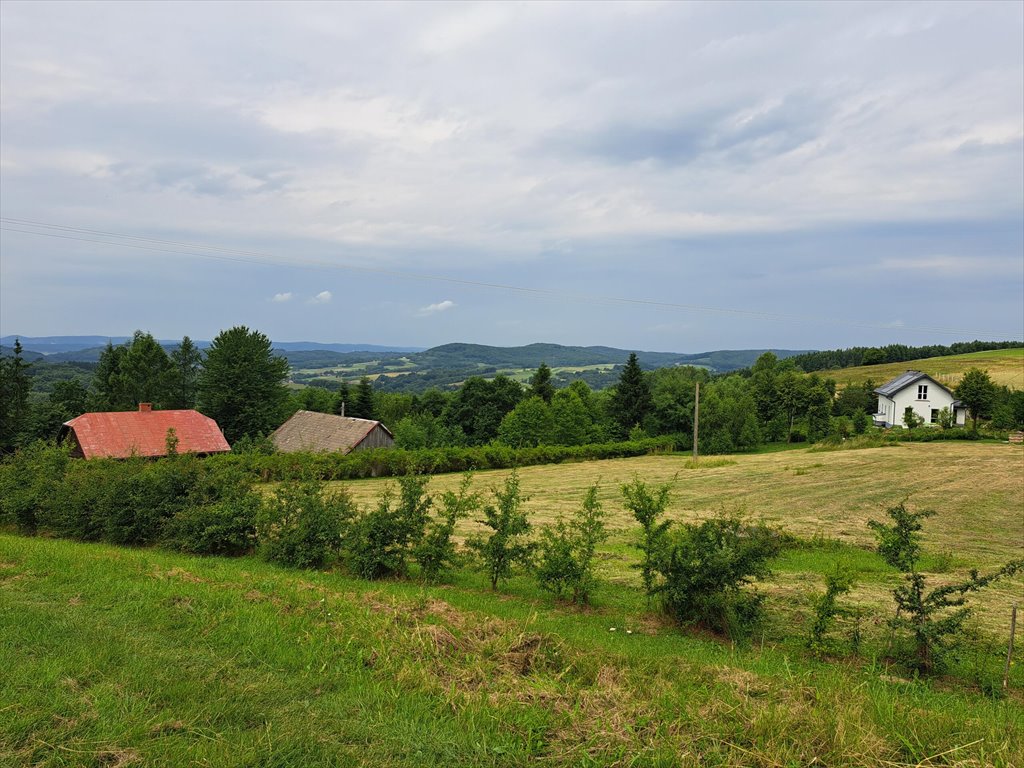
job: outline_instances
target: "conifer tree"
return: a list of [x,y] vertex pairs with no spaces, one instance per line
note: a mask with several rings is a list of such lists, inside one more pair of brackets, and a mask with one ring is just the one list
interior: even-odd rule
[[615,418],[624,437],[632,428],[642,424],[645,418],[652,411],[653,401],[651,389],[640,367],[635,351],[629,357],[620,377],[612,402]]
[[539,397],[547,403],[550,404],[555,391],[555,388],[552,382],[552,373],[550,367],[542,361],[535,374],[530,380],[530,390],[527,396],[534,396]]
[[346,415],[352,417],[372,420],[376,418],[375,413],[374,394],[372,384],[369,377],[363,376],[353,392],[351,408],[346,410]]

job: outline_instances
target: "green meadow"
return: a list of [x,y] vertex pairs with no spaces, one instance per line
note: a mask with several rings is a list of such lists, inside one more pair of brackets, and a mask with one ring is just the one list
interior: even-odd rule
[[[692,461],[681,455],[524,468],[520,472],[532,520],[545,523],[578,505],[586,488],[598,480],[612,535],[599,552],[601,584],[589,609],[556,602],[523,573],[492,593],[482,575],[466,567],[434,587],[411,581],[366,582],[337,571],[292,571],[251,558],[197,558],[161,551],[0,534],[0,764],[7,766],[510,766],[514,765],[847,766],[1024,766],[1024,665],[1014,665],[1007,693],[1000,687],[1011,603],[1024,592],[1019,576],[971,597],[970,642],[944,675],[916,680],[889,659],[886,650],[891,589],[901,578],[872,551],[866,519],[883,517],[886,505],[902,500],[938,511],[926,524],[924,568],[937,583],[1020,556],[1024,546],[1024,452],[1017,445],[932,443],[832,452],[792,451]],[[767,619],[753,638],[740,643],[670,624],[643,599],[636,572],[635,525],[621,508],[618,487],[634,477],[673,484],[670,517],[682,522],[726,511],[763,519],[791,534],[792,542],[774,562],[774,575],[756,587],[766,594]],[[812,599],[838,562],[857,574],[857,585],[845,601],[859,610],[858,620],[838,623],[835,654],[815,658],[803,646]],[[371,503],[387,480],[346,483],[360,503]],[[474,486],[486,493],[506,472],[478,472]],[[460,478],[434,477],[428,490],[436,494]]]

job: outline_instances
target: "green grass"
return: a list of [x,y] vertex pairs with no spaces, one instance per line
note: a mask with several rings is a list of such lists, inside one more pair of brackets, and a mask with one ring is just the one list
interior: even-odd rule
[[[119,766],[520,765],[810,765],[1024,765],[1024,664],[1013,667],[1009,697],[995,698],[1005,652],[1009,605],[1024,592],[1024,577],[1006,580],[970,598],[972,639],[947,677],[914,682],[885,662],[892,589],[902,577],[874,554],[866,522],[900,500],[939,512],[925,523],[923,568],[934,585],[963,577],[971,567],[991,568],[1024,552],[1024,449],[1005,445],[934,443],[818,453],[804,449],[726,457],[657,456],[520,469],[527,511],[538,524],[578,507],[588,486],[598,481],[612,536],[598,552],[600,584],[592,609],[557,604],[526,576],[517,576],[494,595],[479,572],[462,569],[446,584],[427,588],[412,582],[367,583],[332,572],[288,571],[248,558],[230,560],[0,535],[0,766]],[[767,621],[746,647],[672,626],[650,609],[638,587],[635,521],[622,509],[619,487],[635,477],[674,484],[668,515],[675,521],[699,520],[724,510],[764,519],[798,538],[774,561],[774,576],[757,586],[766,595]],[[825,661],[811,658],[802,644],[814,597],[837,564],[853,572],[857,585],[843,603],[862,612],[859,624],[841,621],[835,636],[845,649],[856,625],[864,639],[859,653]],[[370,504],[390,480],[344,482],[359,503]],[[508,471],[478,472],[474,487],[482,491],[501,484]],[[433,495],[458,484],[458,474],[431,478]]]
[[[0,742],[0,764],[15,766],[118,766],[521,765],[537,761],[560,765],[917,765],[1019,765],[1024,754],[1024,707],[1018,692],[1001,701],[985,697],[969,686],[905,680],[879,662],[820,662],[772,641],[743,648],[665,626],[642,610],[638,597],[607,600],[628,591],[606,587],[595,610],[581,611],[553,604],[519,580],[495,596],[471,574],[450,585],[427,588],[411,583],[369,584],[332,573],[287,571],[250,559],[193,558],[158,552],[0,535]],[[790,554],[793,568],[816,549]]]

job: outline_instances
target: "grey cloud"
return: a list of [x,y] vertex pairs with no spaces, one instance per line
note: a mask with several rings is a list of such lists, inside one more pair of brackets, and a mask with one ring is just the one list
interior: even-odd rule
[[763,106],[756,103],[682,115],[670,119],[632,120],[615,120],[596,128],[558,131],[541,145],[543,151],[552,153],[577,152],[613,163],[630,163],[649,160],[668,165],[685,165],[707,155],[735,163],[749,162],[788,152],[815,138],[831,109],[823,100],[796,93],[776,103]]

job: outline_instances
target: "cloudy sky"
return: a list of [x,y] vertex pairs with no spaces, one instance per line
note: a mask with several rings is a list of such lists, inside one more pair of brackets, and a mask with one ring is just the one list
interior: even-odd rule
[[625,3],[58,3],[5,1],[0,6],[0,236],[0,334],[129,334],[138,327],[165,338],[210,338],[223,328],[245,323],[279,339],[431,346],[455,340],[504,345],[544,341],[685,352],[728,347],[827,348],[852,345],[1024,337],[1024,3]]

